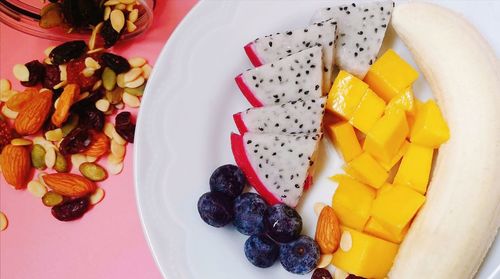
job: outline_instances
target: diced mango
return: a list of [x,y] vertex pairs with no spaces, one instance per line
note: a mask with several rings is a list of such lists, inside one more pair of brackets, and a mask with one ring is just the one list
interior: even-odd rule
[[347,122],[341,122],[328,127],[328,131],[334,143],[335,147],[339,150],[343,157],[345,162],[350,162],[354,158],[361,154],[362,152],[361,146],[357,138],[356,134],[352,125]]
[[365,278],[384,278],[387,274],[392,266],[395,257],[399,248],[399,245],[369,235],[341,225],[342,238],[345,238],[347,243],[345,246],[341,244],[339,249],[333,255],[332,264],[335,266],[348,273]]
[[425,201],[425,197],[421,194],[405,186],[399,185],[395,185],[394,187],[380,195],[374,200],[371,213],[371,216],[379,223],[390,233],[394,235],[398,235],[402,233],[404,229],[408,226],[411,221]]
[[374,189],[359,182],[345,175],[338,175],[332,178],[339,183],[339,185],[332,199],[332,207],[339,218],[341,224],[360,230],[362,230],[369,218],[372,204],[376,194]]
[[371,89],[367,89],[366,93],[362,98],[359,105],[354,112],[349,122],[355,127],[361,131],[366,134],[373,126],[376,122],[381,117],[383,113],[385,108],[385,104],[384,100],[377,96]]
[[397,244],[401,243],[405,236],[409,228],[409,223],[399,234],[395,235],[386,230],[385,227],[373,218],[370,218],[365,227],[364,233],[365,232],[369,234]]
[[407,186],[422,194],[425,194],[427,189],[431,169],[434,150],[431,148],[418,145],[414,143],[410,143],[407,151],[404,156],[394,179],[394,183]]
[[355,158],[347,164],[346,172],[355,178],[377,189],[381,187],[384,184],[388,177],[387,171],[371,156],[368,153],[364,152],[362,154]]
[[384,183],[384,185],[380,188],[377,190],[377,197],[381,195],[394,187],[392,184],[388,183]]
[[372,89],[383,99],[388,102],[397,95],[401,93],[413,83],[418,77],[418,72],[414,69],[395,52],[391,48],[378,59],[375,62],[370,68],[364,79],[364,80],[369,86]]
[[412,87],[408,87],[408,88],[404,90],[405,91],[397,95],[393,98],[391,100],[387,105],[385,109],[385,113],[389,113],[395,109],[400,109],[404,110],[407,114],[412,116],[415,115],[416,109],[415,99]]
[[398,109],[389,114],[386,114],[376,122],[373,128],[368,133],[363,146],[363,149],[379,160],[388,163],[394,158],[400,149],[405,140],[405,139],[409,132],[409,130],[404,111]]
[[407,151],[410,143],[409,142],[405,140],[403,144],[396,155],[392,158],[389,162],[379,161],[380,165],[387,171],[389,171],[400,161],[403,156]]
[[326,109],[340,116],[345,120],[349,120],[360,102],[368,87],[368,85],[356,77],[346,72],[341,70],[338,75],[328,95]]
[[448,140],[450,136],[450,131],[439,108],[434,100],[429,100],[420,107],[416,116],[411,132],[410,141],[421,145],[433,148],[438,148],[440,145]]
[[409,140],[411,133],[412,129],[415,122],[415,119],[417,115],[419,110],[423,105],[423,103],[419,100],[415,98],[414,100],[415,102],[415,111],[413,115],[407,113],[407,120],[410,132],[407,137]]

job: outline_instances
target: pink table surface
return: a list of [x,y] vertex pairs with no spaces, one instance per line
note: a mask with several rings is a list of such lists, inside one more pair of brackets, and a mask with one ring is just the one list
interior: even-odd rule
[[[106,197],[80,220],[66,223],[58,221],[51,215],[50,210],[27,191],[14,191],[1,177],[0,182],[0,210],[6,214],[9,220],[9,227],[0,233],[0,278],[162,278],[155,264],[143,234],[137,210],[133,181],[133,145],[128,144],[124,171],[119,176],[112,176],[98,185],[106,191]],[[142,36],[114,48],[113,52],[129,57],[140,56],[146,58],[153,65],[167,38],[175,27],[195,3],[195,0],[159,0],[157,5],[153,26]],[[43,59],[43,49],[58,43],[29,36],[0,24],[0,77],[11,79],[15,88],[22,89],[12,75],[12,66],[17,63],[24,63],[33,59]]]

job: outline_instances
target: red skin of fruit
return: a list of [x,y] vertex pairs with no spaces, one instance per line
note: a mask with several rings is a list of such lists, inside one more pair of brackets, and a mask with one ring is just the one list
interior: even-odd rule
[[[281,200],[274,196],[274,194],[269,191],[265,185],[259,178],[251,164],[247,156],[243,139],[244,136],[233,133],[231,135],[231,146],[232,150],[236,163],[244,173],[250,185],[252,185],[256,190],[271,206],[280,203],[282,203]],[[313,178],[309,175],[304,183],[304,189],[308,189]]]
[[240,134],[243,134],[247,132],[248,130],[248,129],[245,124],[243,120],[240,112],[233,115],[233,118],[238,130],[239,130]]
[[254,43],[252,42],[245,45],[244,49],[249,59],[253,66],[258,67],[256,66],[260,66],[264,64],[260,59],[256,53],[253,45]]
[[262,107],[263,105],[261,101],[256,98],[256,97],[250,89],[246,84],[243,79],[242,75],[240,73],[235,79],[236,82],[240,90],[245,97],[253,107]]

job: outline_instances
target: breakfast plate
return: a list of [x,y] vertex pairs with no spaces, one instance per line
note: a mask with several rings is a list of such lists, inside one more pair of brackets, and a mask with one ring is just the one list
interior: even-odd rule
[[[243,245],[247,237],[237,233],[230,227],[218,229],[205,225],[197,212],[197,203],[199,196],[208,191],[208,182],[211,172],[221,165],[235,162],[231,153],[230,133],[237,130],[232,121],[233,113],[247,109],[249,105],[234,82],[234,77],[244,70],[252,67],[244,53],[243,46],[257,37],[293,27],[298,28],[309,24],[310,17],[317,9],[338,2],[330,1],[200,1],[185,18],[166,44],[158,60],[146,90],[137,124],[135,151],[135,182],[138,207],[145,234],[156,261],[165,278],[289,278],[300,277],[287,272],[276,263],[272,268],[260,269],[249,264],[243,251]],[[342,171],[342,160],[325,136],[320,145],[313,188],[307,191],[297,209],[305,223],[303,233],[313,237],[317,218],[313,209],[315,202],[330,203],[336,185],[327,178]],[[476,26],[495,49],[497,56],[500,49],[500,38],[495,36],[500,4],[494,1],[444,1],[439,3],[461,13]],[[500,278],[500,242],[496,241],[493,245],[477,276],[481,279]],[[389,27],[380,54],[391,48],[417,69],[409,51],[393,30]],[[421,72],[420,77],[413,86],[418,98],[424,101],[433,95]]]

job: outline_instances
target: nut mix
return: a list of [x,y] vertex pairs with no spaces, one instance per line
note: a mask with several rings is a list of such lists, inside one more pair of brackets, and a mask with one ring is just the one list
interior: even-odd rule
[[[12,85],[8,79],[0,79],[0,165],[5,181],[16,189],[27,188],[32,195],[39,198],[45,206],[52,208],[52,215],[60,221],[70,221],[80,218],[88,209],[97,204],[104,198],[104,190],[95,184],[107,179],[109,174],[118,175],[123,169],[127,143],[134,143],[135,124],[130,112],[122,111],[114,117],[112,115],[126,107],[138,107],[152,67],[142,57],[136,57],[129,60],[101,49],[88,53],[88,46],[82,41],[71,41],[56,47],[48,47],[45,52],[46,58],[41,61],[35,60],[28,63],[14,65],[13,74],[26,89],[18,91],[13,90]],[[128,23],[137,15],[133,8],[135,4],[134,0],[123,10],[118,10],[114,3],[109,1],[104,4],[110,10],[110,14],[121,14],[125,17],[120,33],[127,29]],[[52,3],[42,12],[49,17],[63,13],[66,22],[80,20],[74,13],[69,20],[65,14],[74,8],[56,3]],[[121,22],[109,22],[111,28],[120,26]],[[107,165],[100,164],[100,160],[106,157]],[[58,22],[54,19],[50,19],[49,25]]]

